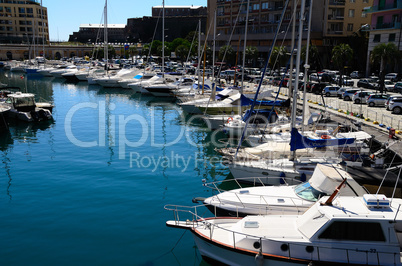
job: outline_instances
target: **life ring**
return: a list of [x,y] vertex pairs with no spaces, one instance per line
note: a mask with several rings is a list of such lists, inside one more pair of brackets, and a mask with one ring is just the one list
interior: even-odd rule
[[332,138],[328,135],[323,135],[322,134],[321,139],[329,139]]
[[230,117],[227,119],[227,123],[230,123],[228,122],[233,121],[233,119],[234,118]]

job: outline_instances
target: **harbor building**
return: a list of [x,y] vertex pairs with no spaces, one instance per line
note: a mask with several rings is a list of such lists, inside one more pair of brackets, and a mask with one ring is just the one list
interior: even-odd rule
[[[374,5],[371,7],[365,10],[367,14],[371,14],[371,20],[369,30],[369,38],[368,47],[367,58],[370,58],[370,55],[373,50],[375,46],[381,43],[394,43],[398,49],[398,50],[402,52],[402,29],[401,25],[402,19],[402,1],[398,0],[374,0]],[[369,63],[367,65],[366,70],[366,74],[369,74],[371,72]],[[399,61],[398,67],[398,71],[402,73],[402,65]],[[391,70],[387,68],[383,70],[386,72]]]
[[30,44],[34,43],[37,44],[45,44],[49,43],[48,17],[47,8],[42,6],[39,0],[2,0],[0,3],[0,43],[12,43],[19,44],[23,43]]
[[[69,36],[69,42],[92,43],[104,42],[104,24],[81,24],[78,32],[74,32],[73,34]],[[107,27],[108,38],[109,42],[114,43],[123,43],[127,42],[126,28],[126,24],[108,24]]]
[[[196,31],[200,20],[201,20],[202,30],[205,29],[207,18],[207,7],[197,6],[165,6],[165,41],[172,41],[177,38],[185,38],[191,31]],[[130,18],[127,22],[127,32],[130,42],[134,42],[147,43],[152,42],[153,38],[156,40],[162,40],[162,6],[154,6],[152,9],[152,17],[146,16],[139,18]]]

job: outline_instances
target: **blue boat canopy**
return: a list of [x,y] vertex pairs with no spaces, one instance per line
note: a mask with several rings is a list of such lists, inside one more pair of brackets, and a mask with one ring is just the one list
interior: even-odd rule
[[292,128],[291,132],[290,151],[294,151],[298,149],[311,148],[320,148],[328,146],[338,146],[350,144],[354,143],[355,139],[356,138],[346,138],[324,139],[312,139],[307,137],[300,134],[296,128]]
[[242,106],[246,106],[254,104],[260,106],[272,106],[285,107],[289,107],[290,105],[290,99],[285,100],[281,100],[273,101],[274,100],[266,101],[256,101],[252,100],[243,95],[241,95],[241,104]]

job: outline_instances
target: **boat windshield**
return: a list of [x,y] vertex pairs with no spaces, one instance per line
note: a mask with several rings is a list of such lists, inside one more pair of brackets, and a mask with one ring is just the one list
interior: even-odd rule
[[14,106],[15,108],[20,107],[31,106],[35,106],[35,102],[34,97],[15,97],[17,98],[12,98],[14,103]]
[[327,195],[325,194],[327,193],[321,192],[313,188],[309,182],[305,182],[295,187],[295,193],[301,198],[306,200],[315,202],[316,201],[320,198]]

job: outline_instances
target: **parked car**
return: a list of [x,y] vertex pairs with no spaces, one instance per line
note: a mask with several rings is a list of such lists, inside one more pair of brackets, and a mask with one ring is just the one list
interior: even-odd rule
[[329,86],[329,84],[327,83],[316,83],[311,86],[311,92],[317,94],[321,94],[323,89],[327,86]]
[[384,83],[384,88],[386,92],[392,92],[394,91],[394,87],[395,85],[392,81],[388,80],[385,80]]
[[385,75],[385,79],[387,80],[391,80],[392,82],[396,82],[400,80],[400,75],[399,77],[398,73],[389,73]]
[[390,110],[389,106],[390,102],[395,100],[397,99],[401,99],[402,101],[402,96],[400,95],[392,95],[394,96],[390,96],[387,100],[385,104],[386,110]]
[[353,78],[362,78],[363,76],[363,72],[359,71],[353,71],[352,73],[351,71],[350,77]]
[[343,92],[342,96],[343,100],[347,101],[352,100],[353,95],[357,92],[362,90],[360,89],[357,88],[353,89],[348,89]]
[[356,92],[355,93],[352,99],[354,103],[358,104],[363,103],[367,103],[367,100],[370,94],[374,94],[372,93],[374,92],[365,90],[361,90]]
[[402,93],[402,82],[399,82],[395,83],[393,91],[394,92]]
[[343,91],[344,93],[347,89],[351,89],[353,88],[345,87],[341,87],[337,92],[337,97],[340,99],[342,99],[343,95]]
[[385,102],[386,104],[388,97],[389,99],[389,95],[381,94],[370,94],[368,98],[367,97],[367,102],[368,106],[372,107],[377,106],[385,106]]
[[362,78],[364,79],[360,79],[357,83],[357,87],[361,87],[369,89],[374,89],[379,86],[378,85],[375,81],[375,80],[367,78]]
[[352,77],[344,76],[342,78],[342,84],[346,86],[354,86],[354,81],[350,78]]
[[341,88],[338,86],[327,86],[322,90],[322,94],[328,97],[331,96],[337,96],[337,91]]
[[397,114],[401,114],[402,112],[402,98],[393,98],[393,99],[389,101],[388,105],[388,109],[394,113]]

